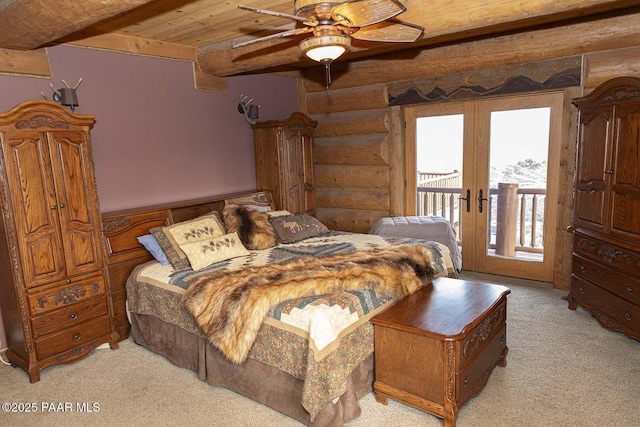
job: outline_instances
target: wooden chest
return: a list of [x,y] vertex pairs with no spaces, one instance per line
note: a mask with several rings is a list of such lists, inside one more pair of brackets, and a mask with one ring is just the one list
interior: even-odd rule
[[374,386],[377,401],[386,404],[389,397],[425,411],[444,419],[445,427],[454,426],[460,407],[483,389],[495,365],[506,366],[506,315],[508,288],[500,285],[486,284],[447,278],[437,278],[433,284],[419,291],[380,314],[372,320],[375,330],[375,381]]

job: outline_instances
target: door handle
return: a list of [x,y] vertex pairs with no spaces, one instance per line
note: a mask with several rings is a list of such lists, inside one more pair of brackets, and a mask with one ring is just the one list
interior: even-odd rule
[[460,195],[459,200],[465,200],[466,202],[466,212],[470,212],[471,205],[470,190],[471,189],[467,189],[466,192],[466,198],[461,196]]
[[483,211],[483,201],[488,201],[488,198],[484,198],[483,195],[483,191],[481,188],[479,191],[479,195],[477,199],[479,203],[479,212],[482,213]]

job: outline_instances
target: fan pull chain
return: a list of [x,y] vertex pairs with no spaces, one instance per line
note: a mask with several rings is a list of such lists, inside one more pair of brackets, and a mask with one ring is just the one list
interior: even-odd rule
[[331,76],[330,67],[331,63],[330,61],[325,63],[326,77],[326,89],[327,95],[329,92],[329,86],[331,82]]

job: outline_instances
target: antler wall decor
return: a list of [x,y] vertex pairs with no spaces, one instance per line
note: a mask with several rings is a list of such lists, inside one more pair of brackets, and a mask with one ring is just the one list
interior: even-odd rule
[[[79,105],[76,91],[83,79],[81,77],[74,87],[70,87],[68,83],[63,79],[61,80],[66,87],[65,88],[55,89],[52,83],[49,84],[53,92],[52,96],[52,100],[70,108],[73,112],[78,105]],[[41,91],[42,98],[49,100],[49,98]]]
[[244,114],[247,120],[251,124],[255,124],[259,116],[259,105],[253,105],[252,103],[253,99],[248,99],[248,97],[241,94],[240,97],[240,101],[237,108],[239,112]]

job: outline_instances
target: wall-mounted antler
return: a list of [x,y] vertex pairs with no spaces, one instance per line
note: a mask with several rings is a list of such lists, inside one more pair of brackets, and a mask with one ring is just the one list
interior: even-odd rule
[[80,78],[79,80],[73,88],[71,88],[67,82],[63,79],[60,80],[65,84],[65,85],[67,88],[76,90],[82,82],[83,78]]
[[241,94],[240,97],[240,101],[238,105],[238,111],[244,114],[247,120],[251,124],[255,124],[257,119],[259,118],[259,105],[252,105],[253,99],[248,99],[248,97]]

